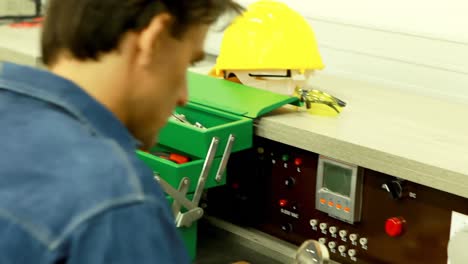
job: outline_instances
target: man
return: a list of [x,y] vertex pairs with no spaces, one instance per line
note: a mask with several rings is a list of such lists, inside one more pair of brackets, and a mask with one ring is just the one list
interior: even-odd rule
[[152,172],[135,157],[135,148],[147,149],[153,145],[158,131],[165,123],[176,105],[182,105],[187,101],[186,70],[189,65],[203,58],[203,43],[209,25],[230,8],[238,9],[237,5],[227,0],[50,0],[42,35],[42,59],[49,72],[7,63],[0,66],[0,137],[1,141],[0,180],[0,264],[61,263],[75,264],[114,263],[190,263],[175,226],[164,195],[153,179]]

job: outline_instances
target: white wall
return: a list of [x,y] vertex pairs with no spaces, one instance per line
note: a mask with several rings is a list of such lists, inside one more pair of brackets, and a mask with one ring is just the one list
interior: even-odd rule
[[13,15],[30,15],[35,14],[35,6],[34,2],[27,0],[0,0],[0,16]]
[[330,20],[367,27],[411,34],[435,38],[439,38],[468,43],[468,18],[467,14],[468,8],[467,0],[394,0],[390,1],[362,0],[347,1],[339,0],[329,0],[325,1],[311,0],[288,0],[282,2],[287,2],[290,6],[302,12],[306,17],[320,19]]
[[[314,0],[290,0],[285,2],[305,16],[315,31],[326,68],[323,73],[368,80],[373,82],[389,84],[397,88],[432,96],[468,103],[468,1],[462,0],[411,0],[376,1],[366,0],[345,1],[337,0],[318,1]],[[207,41],[206,49],[208,53],[217,54],[222,36],[220,33],[212,33]],[[251,0],[239,0],[243,5],[254,1]]]

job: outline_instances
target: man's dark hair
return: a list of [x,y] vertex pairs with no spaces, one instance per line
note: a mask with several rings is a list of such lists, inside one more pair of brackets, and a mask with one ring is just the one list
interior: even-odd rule
[[214,23],[224,12],[230,10],[241,12],[241,7],[231,0],[50,0],[47,10],[43,27],[41,44],[42,52],[42,62],[46,65],[54,64],[59,53],[63,51],[70,52],[72,56],[79,60],[98,59],[99,55],[116,49],[121,39],[126,32],[133,31],[137,32],[148,26],[152,18],[157,15],[166,12],[173,16],[174,20],[171,26],[171,33],[176,38],[180,37],[190,25]]

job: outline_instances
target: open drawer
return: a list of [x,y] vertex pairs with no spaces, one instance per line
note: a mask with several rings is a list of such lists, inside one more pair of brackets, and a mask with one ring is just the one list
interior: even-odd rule
[[[299,98],[288,96],[246,86],[221,79],[189,72],[188,77],[189,95],[189,103],[185,106],[176,108],[177,114],[183,114],[188,123],[181,122],[171,117],[166,126],[160,131],[158,142],[197,157],[205,157],[213,137],[219,138],[219,147],[216,152],[216,156],[222,156],[230,134],[235,138],[231,149],[232,153],[252,147],[253,129],[253,119],[269,112],[286,104],[298,103]],[[201,124],[204,128],[193,125],[197,123]]]
[[159,142],[163,144],[185,152],[196,157],[205,157],[213,137],[220,138],[219,147],[216,152],[215,156],[221,156],[224,150],[223,146],[227,144],[228,139],[231,133],[235,138],[235,143],[230,151],[235,152],[252,147],[253,130],[252,119],[236,115],[221,111],[201,105],[193,103],[188,103],[185,107],[176,107],[176,112],[185,116],[189,122],[198,122],[204,126],[204,129],[195,126],[180,122],[172,118],[168,122],[160,133]]
[[[204,163],[204,159],[189,155],[161,145],[157,145],[148,152],[137,150],[137,156],[156,173],[174,188],[177,189],[182,179],[185,177],[189,178],[190,182],[188,193],[194,192]],[[205,184],[205,188],[209,188],[224,185],[226,182],[226,178],[224,174],[218,182],[215,178],[217,170],[221,162],[221,157],[215,157]],[[176,153],[187,157],[191,160],[186,163],[179,164],[165,158],[151,154],[152,153],[162,153],[160,152],[169,153]]]

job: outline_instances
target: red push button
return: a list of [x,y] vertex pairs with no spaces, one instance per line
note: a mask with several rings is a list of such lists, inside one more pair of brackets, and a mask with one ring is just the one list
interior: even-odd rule
[[296,166],[300,166],[303,162],[301,158],[295,158],[294,163]]
[[385,224],[385,230],[388,235],[392,237],[396,237],[401,235],[404,231],[406,221],[403,218],[399,217],[394,217],[387,219],[387,220]]
[[285,199],[280,199],[279,202],[280,207],[285,207],[288,203],[289,202]]

